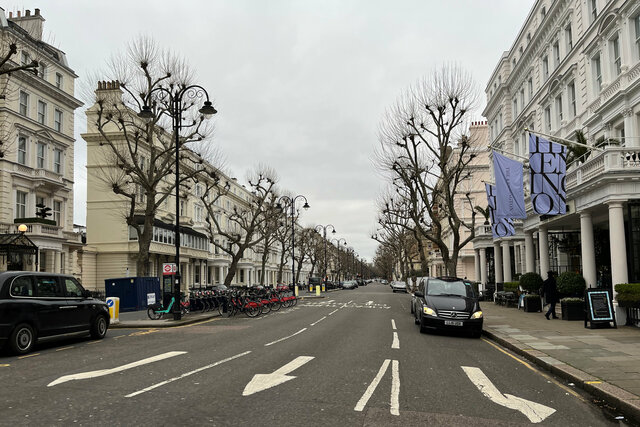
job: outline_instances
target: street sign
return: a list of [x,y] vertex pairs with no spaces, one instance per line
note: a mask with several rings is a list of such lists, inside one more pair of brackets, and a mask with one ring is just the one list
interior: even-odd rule
[[174,263],[163,263],[163,275],[175,275],[177,272],[177,265]]

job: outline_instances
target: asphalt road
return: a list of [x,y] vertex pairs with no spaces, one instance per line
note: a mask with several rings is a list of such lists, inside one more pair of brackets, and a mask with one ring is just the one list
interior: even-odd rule
[[5,425],[134,424],[148,425],[181,424],[302,426],[307,425],[515,425],[539,422],[544,425],[583,426],[614,425],[591,400],[484,339],[438,334],[420,334],[409,312],[410,295],[391,292],[390,287],[375,283],[355,290],[330,292],[325,299],[305,300],[296,306],[252,320],[242,316],[167,329],[111,330],[103,341],[74,338],[40,344],[29,357],[0,356],[0,422]]

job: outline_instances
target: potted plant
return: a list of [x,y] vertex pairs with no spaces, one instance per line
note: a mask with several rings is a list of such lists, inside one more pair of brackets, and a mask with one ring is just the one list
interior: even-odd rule
[[584,299],[580,296],[584,294],[586,283],[583,277],[579,273],[571,272],[566,272],[559,275],[557,281],[557,287],[559,295],[564,297],[560,299],[562,314],[562,320],[584,320]]
[[539,293],[543,283],[542,277],[538,273],[530,272],[522,275],[519,282],[522,289],[528,293],[524,298],[524,312],[538,312],[542,311],[542,302]]

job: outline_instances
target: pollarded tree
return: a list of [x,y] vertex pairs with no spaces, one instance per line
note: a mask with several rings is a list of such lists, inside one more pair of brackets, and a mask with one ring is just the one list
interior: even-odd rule
[[[466,134],[470,120],[470,113],[476,102],[476,91],[470,74],[456,66],[444,66],[408,90],[387,113],[380,126],[379,137],[380,144],[375,157],[376,166],[389,180],[398,195],[407,206],[406,219],[410,219],[421,238],[433,242],[439,249],[448,274],[455,276],[459,251],[475,237],[475,210],[469,193],[460,193],[461,183],[468,175],[467,167],[475,156],[471,149],[473,143]],[[465,219],[456,208],[462,204],[467,205],[467,210],[473,212],[471,220]]]
[[[122,215],[128,226],[135,230],[138,244],[137,275],[147,275],[150,256],[149,250],[153,235],[153,224],[160,208],[168,198],[175,194],[176,139],[178,144],[181,174],[177,180],[180,187],[181,201],[190,193],[189,183],[200,174],[214,174],[213,169],[207,165],[198,151],[208,144],[207,140],[213,129],[205,124],[205,116],[198,111],[202,105],[202,92],[185,90],[194,82],[193,73],[183,59],[170,52],[159,49],[153,41],[143,38],[132,41],[126,52],[112,59],[107,70],[102,73],[93,97],[94,105],[87,110],[87,134],[82,136],[89,142],[97,143],[101,147],[98,151],[98,176],[107,188],[117,195],[122,202],[120,206]],[[174,121],[176,117],[183,117],[179,127],[177,138],[174,132]],[[142,119],[139,114],[144,108],[152,117]],[[183,98],[185,102],[172,102],[173,98]],[[183,90],[186,96],[177,96]]]
[[275,171],[264,166],[258,166],[247,178],[248,183],[252,196],[249,201],[241,203],[230,203],[230,209],[223,208],[222,200],[230,197],[230,185],[216,180],[207,180],[201,197],[207,216],[206,220],[211,238],[211,242],[222,251],[231,257],[231,262],[223,284],[229,287],[236,273],[238,263],[244,256],[246,251],[253,248],[265,239],[265,235],[259,231],[275,219],[280,213],[276,206],[277,177]]

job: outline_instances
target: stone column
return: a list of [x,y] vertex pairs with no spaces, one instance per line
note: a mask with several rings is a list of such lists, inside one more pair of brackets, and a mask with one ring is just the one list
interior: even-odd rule
[[502,260],[503,274],[503,278],[505,282],[512,282],[511,258],[510,247],[509,241],[503,241],[501,245],[502,247]]
[[500,283],[504,282],[503,278],[502,255],[500,244],[500,242],[494,242],[494,256],[495,278],[495,282]]
[[525,258],[526,256],[525,263],[525,272],[535,272],[535,257],[533,237],[533,232],[525,232]]
[[608,204],[609,212],[610,246],[611,264],[611,272],[614,300],[616,299],[615,284],[628,283],[626,244],[624,224],[623,202],[611,202]]
[[632,109],[627,109],[623,111],[624,121],[624,130],[625,136],[631,136],[631,138],[623,140],[622,143],[627,147],[640,147],[640,138],[638,138],[638,132],[636,128],[636,118],[634,114]]
[[487,283],[487,268],[486,253],[486,249],[481,247],[480,252],[480,273],[481,289],[485,289],[485,287]]
[[581,252],[583,276],[586,282],[587,287],[595,287],[597,278],[595,260],[594,239],[591,212],[580,212]]
[[548,250],[549,248],[547,227],[540,226],[538,232],[539,247],[540,269],[540,274],[545,280],[549,269],[549,257]]

